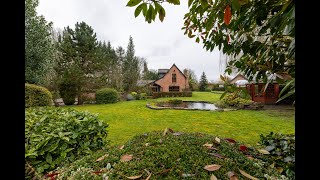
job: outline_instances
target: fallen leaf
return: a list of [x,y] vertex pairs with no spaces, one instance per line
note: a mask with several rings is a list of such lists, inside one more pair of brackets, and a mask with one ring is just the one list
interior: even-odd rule
[[195,174],[182,174],[182,177],[191,177],[197,175]]
[[243,171],[239,169],[239,172],[244,176],[252,180],[258,180],[258,178],[254,177]]
[[214,150],[218,150],[218,149],[214,147],[210,147],[209,149]]
[[213,171],[218,170],[221,166],[222,165],[213,164],[211,165],[207,165],[203,168],[209,171]]
[[173,133],[173,135],[178,136],[184,134],[181,132],[177,132]]
[[173,168],[171,168],[163,170],[156,174],[163,174],[168,172]]
[[160,139],[159,142],[161,145],[163,143],[162,139]]
[[209,148],[210,148],[214,145],[212,144],[208,144],[208,142],[202,145]]
[[230,143],[236,143],[236,141],[230,138],[226,138],[224,139]]
[[275,164],[275,162],[274,162],[269,166],[272,168],[274,168]]
[[111,164],[109,162],[106,167],[107,171],[108,170],[111,168]]
[[283,168],[281,167],[276,167],[277,171],[280,173],[284,172],[283,171]]
[[103,180],[108,180],[109,178],[110,177],[107,176],[103,177]]
[[246,157],[251,160],[255,159],[251,156],[249,155],[248,155]]
[[152,174],[151,172],[149,175],[145,180],[149,180]]
[[247,151],[248,148],[244,145],[240,145],[239,148],[239,150],[243,151]]
[[209,154],[222,159],[225,158],[225,157],[219,154],[215,153],[207,153]]
[[268,146],[264,148],[266,149],[265,150],[269,151],[269,152],[273,150],[274,148],[275,150],[275,146]]
[[168,128],[169,132],[173,133],[174,131],[170,128]]
[[91,173],[97,174],[104,173],[101,171],[94,171]]
[[146,143],[145,146],[149,146],[149,143]]
[[238,180],[238,178],[234,172],[233,171],[229,171],[227,174],[227,175],[229,178],[229,180]]
[[109,155],[107,154],[106,154],[102,156],[95,161],[98,162],[103,160]]
[[216,141],[219,145],[220,143],[220,139],[217,137],[215,137],[215,143]]
[[125,162],[130,161],[133,157],[133,155],[126,155],[128,154],[124,155],[121,157],[121,162]]
[[259,152],[263,154],[271,154],[269,152],[263,149],[258,149]]
[[119,149],[123,149],[124,147],[124,145],[123,145],[119,147]]
[[210,180],[218,180],[216,176],[212,174],[210,178]]
[[168,128],[166,128],[163,133],[163,137],[164,136],[168,133]]
[[143,175],[139,175],[137,176],[133,176],[129,177],[125,176],[129,179],[137,179],[141,177]]

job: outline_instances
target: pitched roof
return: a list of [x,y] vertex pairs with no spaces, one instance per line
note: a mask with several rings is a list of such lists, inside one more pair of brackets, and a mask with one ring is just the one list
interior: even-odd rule
[[240,76],[241,77],[246,80],[248,80],[245,76],[239,73],[240,74],[238,74],[228,82],[231,82],[236,79],[236,78]]
[[166,74],[165,74],[161,77],[159,79],[155,80],[155,82],[163,78],[170,70],[171,69],[175,66],[182,75],[186,78],[187,78],[183,72],[174,64],[173,64],[170,69],[167,70]]
[[141,87],[153,82],[155,81],[153,80],[138,80],[136,85]]

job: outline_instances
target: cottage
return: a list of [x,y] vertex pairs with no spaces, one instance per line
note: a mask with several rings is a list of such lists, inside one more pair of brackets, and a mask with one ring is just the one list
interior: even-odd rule
[[232,84],[239,85],[239,84],[244,85],[244,86],[250,94],[251,98],[254,102],[260,102],[264,104],[275,104],[276,102],[279,98],[280,88],[279,84],[276,80],[276,78],[279,78],[283,80],[288,80],[292,77],[285,73],[277,73],[273,74],[268,77],[269,81],[268,86],[266,82],[258,81],[253,81],[243,84],[242,82],[248,81],[246,77],[240,74],[239,74],[229,82]]
[[174,63],[170,69],[158,69],[159,79],[156,80],[148,84],[152,91],[153,92],[181,92],[187,90],[189,90],[188,75],[181,72],[178,67],[177,67]]

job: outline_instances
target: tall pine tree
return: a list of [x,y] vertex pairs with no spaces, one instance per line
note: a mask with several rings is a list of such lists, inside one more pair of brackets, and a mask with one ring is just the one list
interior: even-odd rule
[[123,80],[123,87],[126,92],[130,91],[135,87],[137,82],[139,78],[140,73],[139,62],[139,58],[135,57],[135,51],[134,46],[133,39],[130,35],[128,45],[122,68]]
[[201,91],[205,91],[206,87],[207,89],[208,82],[207,78],[204,72],[203,72],[200,79],[199,86],[199,90]]

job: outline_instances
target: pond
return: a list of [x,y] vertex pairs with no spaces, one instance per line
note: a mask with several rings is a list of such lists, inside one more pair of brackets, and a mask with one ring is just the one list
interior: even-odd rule
[[160,108],[184,109],[188,109],[205,110],[215,110],[220,109],[214,105],[214,104],[206,102],[187,101],[183,101],[177,104],[173,104],[168,102],[160,102],[156,103],[156,106]]

